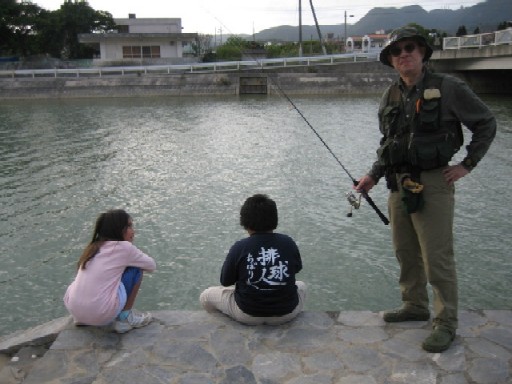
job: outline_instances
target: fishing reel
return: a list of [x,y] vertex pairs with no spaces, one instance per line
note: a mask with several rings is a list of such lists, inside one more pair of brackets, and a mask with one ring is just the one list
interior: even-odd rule
[[347,217],[352,217],[352,213],[353,209],[359,209],[361,204],[361,194],[359,194],[359,197],[355,197],[357,196],[351,191],[345,194],[348,202],[350,206],[350,209],[348,213],[347,212]]

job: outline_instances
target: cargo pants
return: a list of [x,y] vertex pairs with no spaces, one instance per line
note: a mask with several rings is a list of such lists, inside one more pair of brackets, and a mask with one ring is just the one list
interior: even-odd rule
[[[423,192],[424,206],[417,213],[407,214],[403,206],[400,190],[389,194],[388,205],[394,251],[400,267],[400,276],[399,281],[403,305],[418,310],[428,310],[429,302],[427,283],[431,284],[433,295],[433,309],[434,315],[433,326],[444,325],[455,331],[458,324],[458,295],[457,278],[453,244],[454,194],[455,189],[453,185],[449,186],[444,179],[441,168],[428,171],[421,171],[420,180],[424,187]],[[400,189],[400,180],[404,174],[397,174],[397,181]]]

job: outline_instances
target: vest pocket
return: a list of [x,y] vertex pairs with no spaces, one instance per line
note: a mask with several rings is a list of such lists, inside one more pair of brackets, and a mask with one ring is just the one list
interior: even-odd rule
[[377,150],[378,157],[381,165],[388,166],[402,165],[408,163],[408,151],[406,137],[400,138],[394,138],[386,140],[384,144]]
[[439,113],[439,105],[437,100],[424,100],[423,103],[421,112],[419,115],[420,119],[420,123],[417,129],[420,131],[430,132],[434,130],[439,129],[438,125]]
[[421,136],[413,135],[410,145],[410,156],[412,166],[417,166],[424,170],[435,169],[447,165],[455,153],[452,136],[446,133],[430,135]]

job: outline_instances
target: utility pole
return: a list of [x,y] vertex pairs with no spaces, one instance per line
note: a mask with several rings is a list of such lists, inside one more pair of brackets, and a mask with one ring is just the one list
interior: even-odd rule
[[303,53],[302,36],[302,11],[301,0],[299,0],[299,57],[302,57]]
[[345,9],[344,14],[344,46],[346,52],[347,33],[347,12]]
[[310,3],[312,14],[313,15],[317,31],[319,38],[320,44],[322,49],[323,55],[326,55],[327,54],[326,50],[319,25],[318,22],[313,4],[313,0],[310,0]]

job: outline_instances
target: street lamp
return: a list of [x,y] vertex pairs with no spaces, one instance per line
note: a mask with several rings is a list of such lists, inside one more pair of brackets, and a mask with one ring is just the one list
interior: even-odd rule
[[[347,12],[345,9],[344,14],[344,48],[346,52],[347,33]],[[354,15],[348,15],[348,17],[354,17]]]

